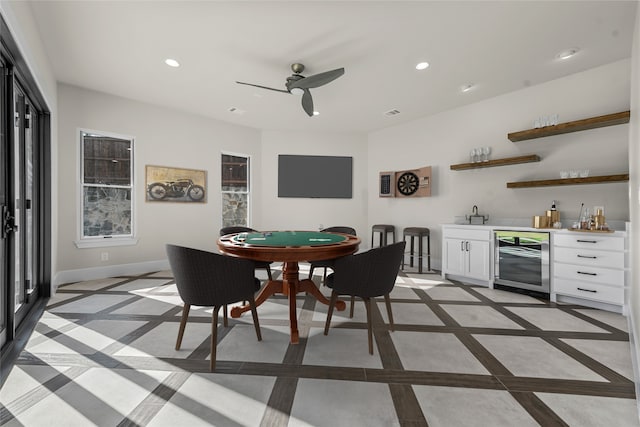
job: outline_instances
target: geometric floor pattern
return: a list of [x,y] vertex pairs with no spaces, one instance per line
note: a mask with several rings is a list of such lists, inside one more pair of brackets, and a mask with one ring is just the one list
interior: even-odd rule
[[[373,305],[374,355],[368,354],[365,309],[360,301],[351,320],[345,312],[335,312],[328,336],[323,336],[326,306],[301,293],[298,298],[299,344],[289,344],[287,299],[274,296],[258,308],[263,340],[257,341],[250,314],[229,321],[229,327],[218,326],[217,371],[209,373],[210,308],[192,307],[180,352],[174,349],[182,305],[169,270],[144,275],[80,282],[59,287],[0,390],[0,424],[8,426],[463,426],[640,426],[635,398],[627,319],[620,315],[574,305],[552,303],[525,295],[443,280],[440,275],[400,273],[391,296],[395,330],[389,331],[383,299]],[[309,267],[300,264],[301,276]]]

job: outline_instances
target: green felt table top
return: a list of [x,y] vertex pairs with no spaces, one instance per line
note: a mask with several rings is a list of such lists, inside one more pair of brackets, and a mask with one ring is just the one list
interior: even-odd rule
[[305,231],[275,231],[271,232],[265,232],[239,233],[231,239],[235,242],[258,246],[274,246],[278,247],[295,246],[319,246],[337,243],[347,240],[346,236],[323,232]]

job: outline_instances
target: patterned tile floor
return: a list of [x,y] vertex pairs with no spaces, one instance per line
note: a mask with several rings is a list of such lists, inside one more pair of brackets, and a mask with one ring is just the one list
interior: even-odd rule
[[287,300],[274,297],[258,308],[264,341],[257,342],[250,316],[230,320],[229,328],[219,327],[218,363],[216,373],[208,373],[210,309],[193,307],[181,350],[173,350],[182,306],[169,270],[135,277],[121,277],[63,285],[52,299],[0,391],[0,424],[10,426],[212,426],[526,426],[530,425],[611,426],[639,426],[626,318],[619,315],[572,305],[557,305],[525,295],[444,281],[437,274],[400,274],[391,296],[396,328],[389,331],[383,302],[374,303],[375,355],[368,355],[364,305],[360,301],[353,319],[337,311],[328,337],[322,333],[327,308],[310,297],[298,296],[300,344],[289,345]]

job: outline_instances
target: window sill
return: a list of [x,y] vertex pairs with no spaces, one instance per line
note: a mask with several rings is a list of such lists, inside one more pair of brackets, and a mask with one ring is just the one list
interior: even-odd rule
[[125,246],[130,246],[138,244],[138,239],[134,237],[122,237],[106,238],[102,238],[88,239],[76,241],[74,242],[77,248],[81,249],[88,248],[104,247]]

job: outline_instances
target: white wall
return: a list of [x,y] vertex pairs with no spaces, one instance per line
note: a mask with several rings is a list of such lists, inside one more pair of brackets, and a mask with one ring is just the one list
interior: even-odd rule
[[[256,228],[268,230],[286,229],[309,230],[317,230],[321,224],[325,227],[342,225],[354,227],[365,244],[367,240],[367,210],[368,184],[366,179],[367,169],[367,147],[365,134],[331,133],[316,133],[266,131],[262,132],[262,191],[260,195],[261,219],[253,222]],[[353,198],[345,199],[277,198],[278,158],[278,154],[307,155],[353,156]]]
[[[515,143],[507,140],[507,133],[531,128],[536,117],[558,113],[562,122],[628,110],[630,103],[630,60],[624,60],[587,71],[401,125],[369,134],[368,187],[376,189],[379,171],[412,169],[429,165],[433,167],[432,198],[381,198],[371,192],[368,203],[369,227],[376,223],[393,223],[398,231],[407,226],[423,226],[432,229],[432,258],[435,269],[440,267],[441,224],[453,222],[455,216],[470,214],[473,205],[477,205],[481,214],[489,214],[491,220],[511,218],[529,218],[534,215],[543,215],[555,198],[563,220],[578,217],[581,202],[587,206],[604,205],[607,220],[629,220],[628,185],[624,183],[521,189],[506,189],[506,182],[558,178],[560,170],[589,168],[592,176],[628,172],[628,124]],[[462,171],[451,171],[449,165],[468,162],[471,148],[489,145],[492,149],[491,159],[531,154],[539,154],[542,162]]]
[[[59,125],[59,161],[57,167],[61,185],[59,199],[59,271],[93,268],[146,262],[166,259],[164,243],[175,243],[213,250],[221,227],[220,164],[221,151],[226,151],[247,154],[258,160],[252,163],[254,176],[260,176],[260,132],[246,128],[101,93],[62,84],[58,88],[60,118]],[[135,137],[135,201],[137,233],[139,240],[138,245],[107,248],[77,249],[74,242],[78,237],[79,132],[79,127]],[[207,174],[207,204],[198,204],[145,202],[144,165],[154,165],[206,170]],[[100,254],[109,251],[109,262],[102,262]],[[253,188],[256,195],[262,191],[259,180]]]
[[636,383],[636,394],[640,396],[640,341],[638,337],[640,330],[640,270],[638,266],[638,257],[640,252],[640,120],[638,113],[640,106],[640,8],[636,15],[636,19],[632,53],[631,96],[631,114],[629,141],[629,155],[630,177],[629,191],[630,205],[630,212],[632,227],[630,242],[630,257],[632,268],[630,290],[630,321],[632,329],[632,337],[634,348],[634,367]]

